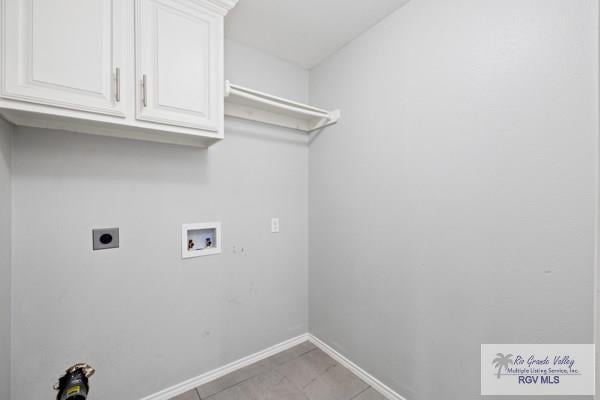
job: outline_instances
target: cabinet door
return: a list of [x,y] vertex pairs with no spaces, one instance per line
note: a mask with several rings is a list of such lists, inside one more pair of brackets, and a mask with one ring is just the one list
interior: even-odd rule
[[123,100],[119,99],[118,78],[123,78],[124,28],[124,19],[128,13],[124,6],[127,2],[120,0],[2,0],[4,8],[2,27],[4,61],[3,59],[2,97],[78,110],[122,116],[124,112]]
[[202,6],[200,1],[178,0],[136,0],[136,75],[138,83],[137,98],[137,119],[219,132],[222,119],[222,71],[223,17]]

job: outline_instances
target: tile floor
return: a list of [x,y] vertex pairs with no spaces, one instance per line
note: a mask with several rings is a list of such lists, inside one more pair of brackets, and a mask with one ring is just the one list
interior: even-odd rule
[[171,400],[331,400],[385,400],[385,398],[356,376],[322,351],[309,342],[305,342],[299,345],[227,375],[174,398]]

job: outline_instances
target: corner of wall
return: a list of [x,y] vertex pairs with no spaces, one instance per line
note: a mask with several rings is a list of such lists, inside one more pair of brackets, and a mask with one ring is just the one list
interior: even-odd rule
[[14,126],[0,117],[0,399],[10,399],[11,382],[12,344],[12,306],[11,302],[12,296],[11,274],[12,264],[12,188],[13,138],[15,130]]

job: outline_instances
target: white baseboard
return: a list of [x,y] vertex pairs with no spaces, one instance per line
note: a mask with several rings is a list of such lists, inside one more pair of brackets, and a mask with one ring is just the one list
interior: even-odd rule
[[144,398],[140,400],[168,400],[176,396],[242,368],[257,362],[309,340],[309,334],[303,334],[294,338],[285,341],[253,354],[203,374],[180,383]]
[[142,400],[167,400],[235,371],[264,359],[295,346],[308,340],[356,375],[389,400],[407,400],[358,366],[314,335],[307,333],[285,341],[253,354],[198,376],[185,381],[143,398]]
[[407,399],[397,393],[367,372],[324,342],[312,334],[308,334],[308,340],[353,373],[389,400],[405,400]]

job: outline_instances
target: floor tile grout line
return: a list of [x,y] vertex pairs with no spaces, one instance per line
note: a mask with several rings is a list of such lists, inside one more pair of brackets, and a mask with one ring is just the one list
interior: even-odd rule
[[[206,397],[207,398],[203,399],[199,391],[199,386],[194,389],[198,395],[200,400],[208,400],[212,397],[226,390],[230,389],[243,383],[260,375],[266,371],[262,371],[245,379],[223,389]],[[281,367],[281,366],[315,350],[320,350],[316,347],[306,351],[293,357],[293,358],[282,364],[277,364],[277,368]],[[256,362],[243,368],[246,368],[254,365],[266,360],[271,357],[268,357],[264,359]],[[274,370],[274,367],[267,367],[266,370]],[[306,341],[296,346],[306,343],[311,343],[308,341]],[[281,352],[273,355],[272,357],[278,354],[281,354],[287,350]]]
[[[238,382],[230,386],[225,387],[225,388],[206,397],[206,400],[207,400],[216,395],[224,391],[232,388],[248,381],[262,374],[267,371],[272,370],[274,369],[270,367],[268,367],[263,371],[259,372],[254,375],[249,376],[249,377]],[[250,367],[264,360],[261,360],[256,362],[245,367],[244,368]],[[199,387],[195,389],[198,391]],[[235,371],[231,373],[238,372],[236,371]],[[203,400],[202,398],[199,400]]]
[[[327,355],[329,355],[317,346],[311,349],[305,349],[301,352],[296,354],[292,352],[291,357],[286,361],[280,364],[272,360],[269,362],[264,362],[270,359],[287,351],[312,342],[306,341],[291,348],[284,350],[246,366],[244,368],[255,366],[263,362],[265,364],[258,368],[259,371],[236,383],[226,387],[204,398],[199,391],[201,387],[216,381],[216,380],[211,381],[192,389],[195,395],[195,400],[209,400],[222,393],[237,386],[239,387],[245,383],[260,376],[275,372],[281,375],[281,379],[278,379],[274,385],[269,384],[269,387],[279,385],[285,381],[289,382],[291,386],[296,388],[303,397],[304,400],[311,400],[306,390],[310,386],[316,381],[328,374],[330,371],[338,366],[347,369],[345,366],[333,359],[333,364],[327,367],[315,377],[309,381],[306,385],[300,386],[280,370],[283,366],[305,356],[310,353],[320,351]],[[364,393],[370,390],[378,391],[351,371],[348,368],[348,372],[367,386],[350,397],[344,397],[344,400],[355,400]],[[219,379],[239,371],[239,369],[219,378]]]
[[309,382],[304,386],[300,389],[304,392],[304,390],[319,378],[324,375],[332,368],[333,368],[339,364],[337,362],[332,365],[326,368],[322,373],[318,375]]
[[[251,376],[232,385],[225,388],[206,397],[206,400],[210,399],[210,398],[215,396],[223,392],[239,385],[246,382],[263,373],[264,371],[262,372]],[[204,399],[199,399],[202,400]]]
[[349,399],[350,400],[356,399],[359,396],[363,393],[372,388],[369,384],[365,389],[361,391],[354,396]]
[[[278,369],[287,364],[309,353],[320,350],[319,348],[315,346],[315,348],[306,351],[289,360],[284,363],[277,366]],[[304,391],[304,388],[309,385],[307,383],[307,385],[303,387],[299,387],[296,383],[290,380],[291,384],[297,388],[307,397]],[[289,377],[282,373],[283,376],[289,380]],[[308,341],[304,342],[302,343],[311,343]],[[313,379],[309,384],[312,383]]]
[[[315,348],[308,350],[295,356],[289,360],[281,364],[277,364],[276,362],[278,368],[295,360],[296,359],[301,357],[316,350],[320,350],[319,349],[315,347]],[[282,354],[283,352],[279,353],[274,355],[275,356],[279,354]],[[305,343],[307,342],[302,342]]]
[[[196,400],[209,400],[221,393],[228,390],[241,385],[259,376],[267,374],[275,371],[280,373],[281,377],[275,385],[279,385],[285,380],[289,381],[291,385],[297,388],[307,400],[310,400],[306,391],[306,389],[316,381],[329,373],[329,371],[338,366],[345,367],[333,359],[333,364],[329,366],[306,384],[302,386],[298,386],[295,382],[290,380],[280,369],[285,365],[305,356],[309,353],[323,351],[318,347],[305,350],[297,354],[292,353],[291,358],[285,362],[279,364],[273,360],[269,362],[264,363],[265,365],[259,368],[259,372],[252,374],[248,377],[232,385],[226,387],[204,398],[200,393],[200,389],[203,385],[193,388]],[[366,385],[366,387],[350,397],[346,400],[354,400],[373,387],[361,379],[356,377]],[[248,365],[244,368],[255,366],[260,363],[270,359],[287,351],[285,350]],[[310,343],[310,341],[305,341],[298,345],[298,347],[306,343]],[[356,376],[351,370],[350,373]],[[210,383],[215,381],[205,383],[205,385]],[[292,350],[292,348],[286,350]]]

